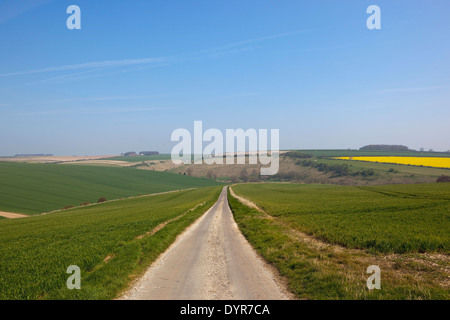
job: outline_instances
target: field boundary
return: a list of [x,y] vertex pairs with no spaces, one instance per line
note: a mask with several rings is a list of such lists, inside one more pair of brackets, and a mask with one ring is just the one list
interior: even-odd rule
[[109,200],[103,202],[97,203],[92,203],[84,205],[74,206],[69,208],[63,209],[59,209],[41,213],[39,214],[29,214],[31,215],[0,211],[0,216],[10,219],[19,218],[36,217],[45,215],[64,211],[64,212],[76,209],[107,203],[118,201],[127,200],[152,196],[170,193],[192,190],[199,188],[187,188],[185,189],[180,189],[174,190],[155,193],[141,195],[137,196],[133,196],[115,199]]
[[185,189],[180,189],[161,192],[147,194],[127,197],[109,200],[107,200],[103,202],[96,203],[92,203],[84,205],[74,206],[70,208],[53,210],[48,212],[40,213],[42,214],[29,215],[26,217],[40,216],[59,212],[72,210],[91,206],[99,205],[112,202],[140,198],[153,196],[170,193],[199,189],[197,188],[187,188]]
[[144,237],[149,235],[151,236],[155,234],[162,229],[167,225],[180,219],[189,213],[197,209],[197,208],[202,206],[206,204],[206,201],[205,201],[185,211],[185,212],[178,216],[160,224],[151,230],[143,234],[136,237],[135,240],[144,238]]

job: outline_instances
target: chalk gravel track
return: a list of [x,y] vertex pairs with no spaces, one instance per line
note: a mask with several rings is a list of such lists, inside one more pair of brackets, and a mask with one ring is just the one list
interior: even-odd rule
[[15,213],[5,212],[0,211],[0,216],[10,219],[21,218],[30,217],[27,215],[19,214]]
[[238,229],[228,204],[227,197],[227,187],[224,187],[217,202],[200,218],[183,233],[177,239],[150,267],[146,272],[120,299],[129,300],[212,300],[216,299],[229,300],[238,299],[253,300],[257,299],[278,300],[291,299],[290,294],[269,267],[257,254]]

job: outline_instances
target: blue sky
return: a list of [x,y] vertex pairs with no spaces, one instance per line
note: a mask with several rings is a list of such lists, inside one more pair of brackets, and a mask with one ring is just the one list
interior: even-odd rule
[[[175,144],[169,140],[172,131],[178,128],[193,129],[193,120],[202,120],[204,128],[255,128],[280,129],[280,148],[358,148],[367,144],[403,144],[415,149],[450,150],[450,136],[450,5],[450,1],[413,1],[347,0],[343,1],[217,0],[150,1],[62,0],[1,0],[0,9],[0,155],[13,155],[17,153],[51,153],[59,155],[116,154],[128,151],[155,150],[168,153]],[[66,29],[67,7],[72,4],[81,7],[81,30]],[[381,8],[381,30],[368,30],[366,8],[374,3]]]

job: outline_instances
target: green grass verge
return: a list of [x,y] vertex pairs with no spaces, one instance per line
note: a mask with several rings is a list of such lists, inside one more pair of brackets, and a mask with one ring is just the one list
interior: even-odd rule
[[[214,204],[220,193],[221,187],[208,187],[197,189],[106,203],[96,206],[73,209],[67,211],[29,218],[0,221],[0,300],[5,299],[112,299],[125,288],[132,278],[144,272],[148,265],[173,242],[177,235]],[[66,271],[70,265],[78,265],[81,270],[81,290],[68,290],[65,284],[69,276]],[[142,238],[137,237],[147,233],[160,224],[181,215],[190,209],[203,204],[179,219],[171,222],[153,235],[147,235]],[[103,260],[108,256],[112,257],[107,263]]]
[[191,188],[218,185],[216,181],[163,172],[148,171],[131,168],[86,166],[79,165],[73,166],[54,164],[32,164],[0,162],[0,211],[34,214],[60,209],[67,206],[78,206],[82,203],[87,202],[95,203],[101,196],[109,200],[139,195]]
[[237,185],[233,189],[237,193],[251,200],[271,215],[278,218],[292,227],[303,232],[332,243],[352,248],[361,248],[376,252],[391,252],[395,253],[416,252],[439,252],[448,253],[450,246],[450,183],[379,186],[364,187],[317,185],[279,184],[255,184]]

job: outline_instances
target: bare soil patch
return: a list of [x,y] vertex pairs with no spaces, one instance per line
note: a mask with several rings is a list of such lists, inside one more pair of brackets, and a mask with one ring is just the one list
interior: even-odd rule
[[4,212],[0,211],[0,216],[2,216],[6,218],[13,219],[18,218],[22,218],[29,217],[28,215],[13,213],[8,212]]

